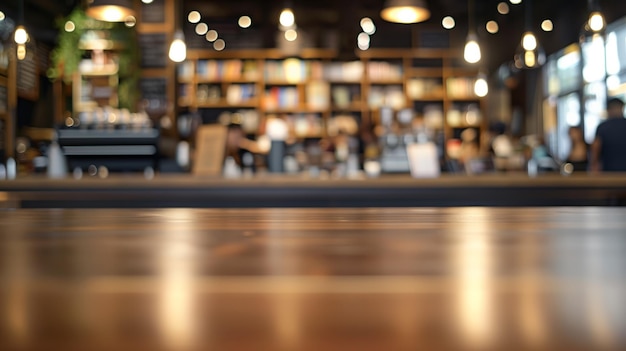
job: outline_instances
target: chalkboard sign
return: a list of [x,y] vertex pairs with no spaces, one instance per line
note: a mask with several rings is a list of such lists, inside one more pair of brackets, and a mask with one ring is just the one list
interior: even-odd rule
[[142,68],[165,68],[167,64],[167,37],[166,33],[148,33],[139,35],[139,42],[141,54],[141,64]]
[[153,0],[151,4],[142,3],[141,8],[141,19],[142,23],[165,23],[165,0]]
[[140,88],[145,107],[147,112],[159,112],[167,109],[167,78],[142,78],[140,81]]
[[8,112],[8,90],[6,86],[2,85],[2,80],[0,80],[0,114],[4,114]]
[[28,51],[25,58],[22,60],[17,61],[17,87],[18,95],[24,98],[31,99],[37,99],[39,86],[38,83],[39,80],[38,75],[38,63],[36,55],[33,51]]

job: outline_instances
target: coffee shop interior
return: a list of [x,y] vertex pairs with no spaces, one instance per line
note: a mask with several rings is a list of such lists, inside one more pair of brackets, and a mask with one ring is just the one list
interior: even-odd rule
[[0,349],[14,350],[617,350],[626,348],[626,212],[626,173],[596,171],[591,158],[597,129],[607,118],[607,100],[626,99],[626,6],[619,0],[20,0],[2,0],[0,7]]

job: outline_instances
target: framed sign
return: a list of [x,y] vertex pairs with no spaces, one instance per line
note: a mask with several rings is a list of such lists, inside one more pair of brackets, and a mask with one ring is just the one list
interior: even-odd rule
[[7,79],[3,77],[0,77],[0,116],[1,116],[8,113],[8,94]]
[[38,99],[39,91],[39,85],[38,64],[37,57],[33,51],[27,52],[26,57],[22,60],[17,61],[17,78],[16,82],[18,94],[20,97],[32,100]]
[[167,86],[167,79],[161,77],[147,78],[147,77],[141,79],[139,83],[142,99],[144,102],[147,112],[161,112],[166,110],[168,105]]
[[141,58],[141,67],[145,69],[154,68],[164,68],[167,66],[168,54],[168,46],[166,33],[146,33],[138,35],[138,41],[140,46]]
[[195,175],[210,176],[221,176],[226,146],[227,131],[227,127],[222,125],[204,125],[198,128],[196,139],[196,147],[192,172]]

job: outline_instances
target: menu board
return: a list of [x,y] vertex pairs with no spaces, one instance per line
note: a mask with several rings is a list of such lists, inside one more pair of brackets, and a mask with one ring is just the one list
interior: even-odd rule
[[165,111],[167,107],[167,78],[142,78],[140,81],[140,88],[142,96],[142,100],[144,101],[146,110],[149,112]]
[[142,3],[141,8],[141,19],[142,23],[165,23],[165,0],[153,0],[150,4]]
[[4,85],[1,84],[3,83],[0,79],[0,115],[8,112],[8,88]]
[[38,83],[38,62],[34,53],[27,53],[25,60],[19,60],[17,64],[17,91],[20,96],[31,99],[37,99],[39,86]]
[[167,65],[167,37],[166,33],[145,33],[138,36],[141,55],[141,68],[165,68]]

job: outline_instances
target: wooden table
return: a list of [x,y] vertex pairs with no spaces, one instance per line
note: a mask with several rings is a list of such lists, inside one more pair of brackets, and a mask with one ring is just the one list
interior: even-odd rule
[[625,350],[626,342],[626,209],[582,207],[560,208],[457,208],[287,209],[34,209],[0,210],[0,350],[473,350]]

